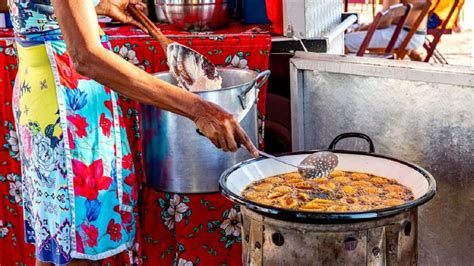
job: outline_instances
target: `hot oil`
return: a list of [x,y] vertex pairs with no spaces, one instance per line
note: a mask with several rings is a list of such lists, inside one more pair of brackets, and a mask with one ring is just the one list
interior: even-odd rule
[[273,176],[254,182],[245,188],[241,195],[250,200],[268,206],[305,211],[330,212],[349,212],[364,211],[389,207],[399,205],[414,199],[412,191],[394,180],[370,174],[336,170],[329,177],[307,180],[302,179],[300,175],[296,172]]

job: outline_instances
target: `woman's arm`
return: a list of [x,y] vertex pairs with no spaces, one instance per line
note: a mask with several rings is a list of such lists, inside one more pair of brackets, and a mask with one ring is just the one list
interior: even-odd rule
[[69,51],[78,72],[93,79],[125,96],[143,103],[150,104],[186,117],[194,121],[199,129],[218,147],[226,151],[236,151],[238,148],[236,140],[240,141],[253,155],[258,156],[255,148],[234,117],[216,105],[205,101],[197,95],[158,79],[127,62],[112,52],[102,47],[100,40],[98,24],[95,10],[91,1],[79,0],[53,0],[53,6]]
[[76,70],[80,73],[101,83],[106,86],[111,88],[123,95],[144,103],[157,106],[164,109],[174,112],[187,117],[193,120],[193,113],[190,107],[197,105],[200,101],[200,98],[168,83],[157,79],[122,59],[121,57],[106,49],[104,49],[100,41],[99,30],[98,24],[94,7],[90,1],[78,0],[54,0],[53,4],[58,21],[68,47],[68,51],[75,63]]

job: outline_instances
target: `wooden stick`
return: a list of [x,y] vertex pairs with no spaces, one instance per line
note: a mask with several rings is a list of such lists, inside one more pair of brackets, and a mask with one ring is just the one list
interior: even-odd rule
[[167,48],[169,44],[173,43],[173,41],[166,37],[161,31],[143,12],[132,5],[129,5],[127,9],[131,16],[143,25],[148,31],[150,35],[151,36],[159,42],[164,51],[166,56],[167,50]]

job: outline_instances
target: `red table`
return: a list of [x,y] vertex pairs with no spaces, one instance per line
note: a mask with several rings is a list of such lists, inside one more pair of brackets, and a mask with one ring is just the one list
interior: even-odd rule
[[[219,193],[209,194],[181,195],[159,192],[143,186],[138,212],[140,219],[136,248],[136,262],[148,265],[191,265],[195,264],[208,265],[239,265],[241,260],[241,243],[238,211],[239,207],[222,197]],[[11,104],[11,91],[17,69],[17,63],[11,31],[3,30],[0,34],[0,252],[0,265],[32,265],[34,260],[32,246],[24,244],[21,199],[19,193],[21,176],[20,163],[17,156],[18,152]],[[163,26],[164,33],[175,40],[190,46],[196,50],[207,55],[210,60],[217,65],[247,68],[257,71],[268,69],[271,38],[269,34],[256,33],[249,27],[245,28],[235,25],[221,32],[198,34],[172,31]],[[152,40],[142,33],[129,27],[107,28],[114,51],[132,63],[151,73],[167,70],[164,54],[158,43]],[[121,105],[126,116],[127,132],[131,144],[138,176],[143,180],[141,150],[139,104],[128,99],[121,98]],[[266,89],[262,88],[259,103],[260,118],[264,119]],[[117,265],[122,265],[128,262],[128,254],[123,254],[107,261]]]

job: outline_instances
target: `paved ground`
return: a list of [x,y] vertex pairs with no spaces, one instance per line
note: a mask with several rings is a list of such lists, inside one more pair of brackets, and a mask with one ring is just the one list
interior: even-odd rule
[[[449,64],[458,65],[463,65],[474,66],[474,49],[473,45],[474,39],[474,31],[471,29],[462,31],[461,33],[455,33],[451,35],[444,35],[441,39],[441,41],[438,45],[438,49],[447,60]],[[372,19],[372,7],[369,5],[349,5],[349,12],[356,12],[360,14],[360,22],[370,22]]]
[[438,49],[443,55],[447,60],[449,64],[460,65],[467,65],[474,66],[474,56],[473,39],[474,32],[471,30],[467,30],[459,34],[445,35],[442,37],[441,42],[438,46]]

